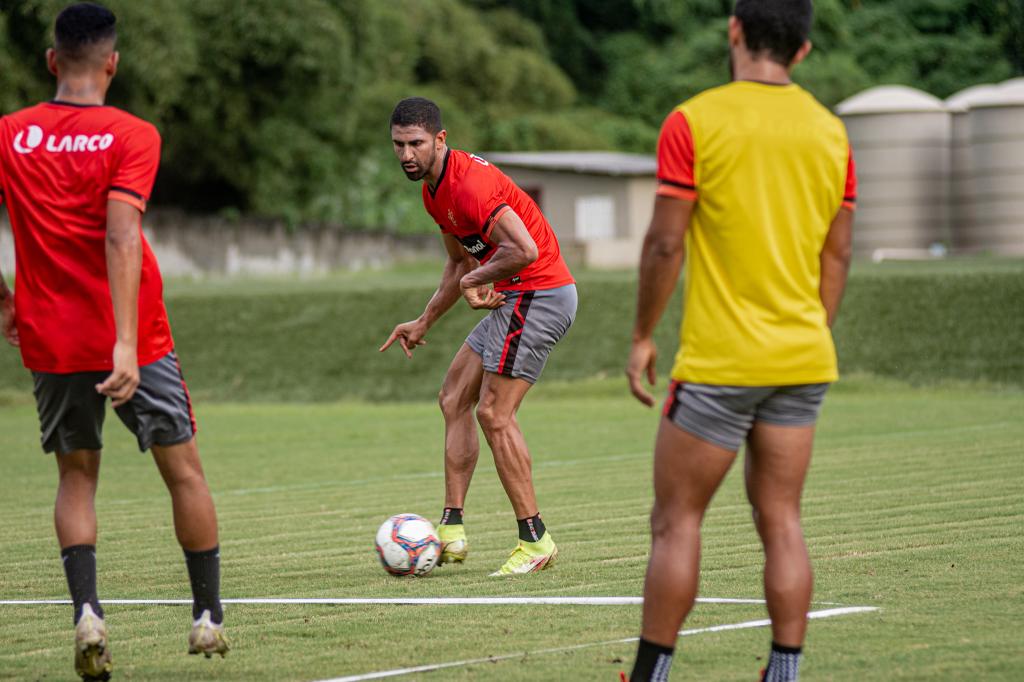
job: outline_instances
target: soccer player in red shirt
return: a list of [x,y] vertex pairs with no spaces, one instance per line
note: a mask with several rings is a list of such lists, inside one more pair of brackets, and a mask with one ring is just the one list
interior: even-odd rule
[[576,315],[577,295],[574,281],[561,255],[555,234],[534,201],[493,165],[474,155],[448,148],[438,106],[426,98],[408,98],[398,103],[390,119],[393,148],[409,180],[421,181],[425,208],[440,228],[448,256],[439,287],[418,319],[396,326],[381,351],[398,342],[409,359],[431,326],[462,297],[473,308],[491,311],[471,333],[450,366],[439,397],[445,424],[445,466],[446,500],[439,531],[442,548],[441,562],[463,562],[468,551],[463,519],[464,500],[479,456],[476,422],[480,423],[493,454],[497,471],[518,519],[519,542],[506,562],[493,576],[539,572],[553,563],[558,551],[539,514],[532,478],[530,455],[515,416],[522,399],[539,377],[554,345],[566,334]]
[[141,451],[150,450],[171,495],[176,535],[184,551],[195,599],[189,653],[226,653],[219,588],[219,550],[216,514],[200,462],[189,395],[176,356],[162,296],[162,282],[156,260],[141,231],[141,219],[158,169],[161,139],[154,125],[103,103],[119,63],[114,14],[97,4],[81,3],[66,8],[55,20],[55,47],[47,51],[47,64],[57,81],[56,98],[0,118],[0,199],[6,204],[15,240],[17,279],[13,294],[0,275],[0,310],[4,337],[20,349],[25,366],[33,372],[43,451],[55,452],[60,479],[55,508],[55,525],[74,609],[76,670],[84,680],[109,680],[111,664],[102,609],[96,592],[96,517],[94,505],[102,445],[102,428],[108,396],[120,419],[136,435]]

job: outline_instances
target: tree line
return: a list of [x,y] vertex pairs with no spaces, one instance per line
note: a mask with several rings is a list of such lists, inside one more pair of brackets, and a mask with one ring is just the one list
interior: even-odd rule
[[[729,80],[725,31],[732,0],[246,0],[108,0],[119,19],[121,66],[108,101],[158,124],[164,139],[163,161],[153,202],[201,212],[248,213],[300,222],[325,222],[352,229],[433,230],[419,206],[419,198],[392,158],[386,123],[396,100],[417,93],[440,103],[453,146],[479,151],[502,150],[597,149],[652,153],[661,120],[672,107],[695,93]],[[871,85],[902,82],[944,97],[970,85],[1024,74],[1024,3],[1019,0],[816,0],[815,50],[795,78],[829,106]],[[51,21],[68,0],[0,0],[0,111],[7,112],[53,96],[53,83],[45,68],[44,51],[52,42]]]

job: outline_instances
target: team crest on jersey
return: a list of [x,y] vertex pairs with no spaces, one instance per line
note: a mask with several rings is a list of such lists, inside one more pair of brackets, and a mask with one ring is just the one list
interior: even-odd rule
[[13,140],[13,149],[20,154],[31,154],[42,145],[45,136],[46,142],[45,150],[52,153],[77,152],[92,152],[103,151],[111,147],[114,141],[114,136],[110,133],[99,135],[64,135],[59,137],[55,135],[46,136],[41,128],[36,125],[29,125],[26,129],[19,132]]
[[448,209],[448,217],[450,221],[454,227],[458,227],[458,224],[454,213],[452,209]]

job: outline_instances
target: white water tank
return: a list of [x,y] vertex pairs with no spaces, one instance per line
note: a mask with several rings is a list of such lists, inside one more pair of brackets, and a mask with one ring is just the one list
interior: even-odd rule
[[972,103],[967,116],[968,143],[968,189],[971,199],[970,222],[958,229],[958,244],[968,249],[1008,255],[1024,255],[1024,78],[1017,78],[1003,83]]
[[949,240],[949,181],[951,116],[944,103],[928,93],[904,86],[892,85],[871,88],[840,103],[836,110],[845,122],[857,164],[858,186],[857,214],[854,231],[854,250],[861,254],[873,253],[878,249],[925,249],[934,243]]
[[975,224],[973,186],[970,169],[970,142],[969,111],[975,103],[983,101],[999,89],[995,84],[981,84],[966,88],[946,99],[945,103],[951,114],[951,129],[950,186],[949,196],[950,204],[950,230],[954,247],[961,249],[970,248],[968,236],[971,226]]

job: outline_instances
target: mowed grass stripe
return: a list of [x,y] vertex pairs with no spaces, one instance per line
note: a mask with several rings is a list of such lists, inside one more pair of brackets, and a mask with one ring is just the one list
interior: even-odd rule
[[[640,594],[647,554],[652,441],[658,418],[602,384],[576,386],[571,395],[538,396],[524,407],[523,423],[533,449],[542,510],[564,553],[559,566],[526,580],[497,581],[487,577],[515,542],[515,524],[484,444],[466,515],[473,549],[467,566],[441,568],[424,580],[394,580],[380,571],[372,549],[373,530],[387,515],[404,510],[436,517],[444,483],[440,473],[441,424],[435,405],[202,405],[201,445],[221,516],[226,596],[615,596]],[[1014,562],[1021,552],[1021,492],[1022,394],[959,388],[920,390],[860,379],[852,391],[839,386],[829,395],[805,499],[805,525],[817,575],[816,600],[882,606],[878,616],[812,624],[806,672],[822,679],[1012,679],[1013,615],[1006,605],[1022,599]],[[636,635],[640,609],[617,606],[588,609],[281,607],[230,606],[227,612],[236,647],[226,661],[198,661],[183,655],[188,607],[109,607],[118,671],[140,680],[308,680],[439,660],[534,649]],[[100,494],[100,590],[110,598],[181,598],[188,594],[184,563],[174,541],[169,502],[152,464],[111,419]],[[52,532],[53,464],[37,454],[31,406],[0,411],[0,433],[24,435],[4,440],[9,476],[0,483],[0,542],[4,542],[0,595],[5,598],[64,597],[64,585]],[[703,595],[757,598],[761,590],[761,553],[743,490],[741,462],[737,461],[705,520]],[[0,607],[0,634],[8,644],[0,658],[16,678],[63,677],[69,672],[69,615],[63,607],[34,607],[29,612]],[[471,667],[443,679],[613,679],[632,646]],[[736,632],[684,642],[678,678],[750,679],[767,649],[766,632]],[[691,627],[766,617],[763,607],[697,606]],[[38,626],[27,632],[22,625],[28,612]]]

